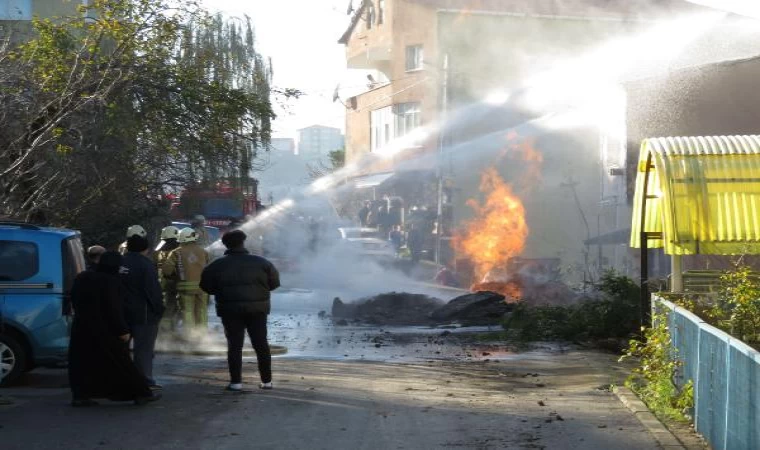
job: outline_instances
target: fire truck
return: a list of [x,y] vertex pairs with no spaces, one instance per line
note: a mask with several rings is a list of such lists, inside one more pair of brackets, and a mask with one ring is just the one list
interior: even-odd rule
[[198,185],[189,187],[182,191],[178,197],[174,197],[172,204],[172,216],[174,220],[188,222],[197,215],[203,215],[206,219],[207,225],[217,227],[223,231],[233,225],[244,222],[247,218],[256,214],[262,208],[258,198],[258,180],[250,179],[245,183],[236,183],[245,185],[241,187],[234,186],[228,182],[221,182],[211,186]]

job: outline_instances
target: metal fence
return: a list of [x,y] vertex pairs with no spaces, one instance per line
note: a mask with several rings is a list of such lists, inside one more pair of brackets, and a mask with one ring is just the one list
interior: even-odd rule
[[692,379],[695,399],[694,418],[696,430],[717,450],[760,450],[760,353],[739,340],[708,324],[692,313],[656,296],[652,306],[666,315],[677,359],[683,362],[674,381],[680,388]]

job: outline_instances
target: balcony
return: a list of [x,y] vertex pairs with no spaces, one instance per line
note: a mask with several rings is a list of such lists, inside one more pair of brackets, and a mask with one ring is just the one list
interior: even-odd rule
[[346,55],[347,67],[351,69],[361,69],[386,71],[390,66],[392,55],[392,41],[390,38],[386,40],[381,40],[372,35],[379,31],[371,30],[353,37],[346,47]]

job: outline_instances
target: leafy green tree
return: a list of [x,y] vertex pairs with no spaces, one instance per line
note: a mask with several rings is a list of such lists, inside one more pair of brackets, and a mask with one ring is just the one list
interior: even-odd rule
[[[260,152],[269,142],[272,119],[270,63],[257,52],[250,19],[229,19],[210,15],[193,2],[173,0],[96,0],[78,16],[51,20],[35,20],[36,37],[13,51],[0,49],[0,213],[25,219],[94,230],[163,218],[169,211],[163,195],[199,183],[214,184],[220,181],[248,182]],[[285,96],[297,95],[295,90],[276,91]]]

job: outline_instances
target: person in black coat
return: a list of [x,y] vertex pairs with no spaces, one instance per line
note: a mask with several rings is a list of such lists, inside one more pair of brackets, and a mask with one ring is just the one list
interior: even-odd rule
[[151,392],[148,385],[130,358],[128,346],[130,332],[123,315],[122,305],[124,293],[118,273],[122,258],[118,252],[106,252],[101,256],[98,264],[91,270],[80,273],[74,281],[71,293],[74,317],[70,339],[68,373],[73,398],[72,405],[77,407],[98,405],[93,399],[105,398],[115,401],[134,401],[139,404],[160,398]]
[[242,230],[236,230],[223,234],[222,241],[227,249],[225,256],[209,264],[201,274],[200,288],[210,295],[214,295],[217,315],[221,318],[228,344],[228,363],[231,381],[226,390],[237,391],[242,390],[242,352],[246,330],[256,353],[261,380],[260,389],[272,389],[271,355],[267,337],[267,316],[271,311],[270,292],[280,286],[279,273],[272,263],[263,257],[249,254],[244,245],[247,236]]
[[161,389],[153,377],[153,363],[155,344],[158,334],[159,324],[165,309],[160,283],[156,266],[148,256],[149,243],[146,238],[135,235],[127,239],[127,252],[123,257],[122,265],[119,272],[126,291],[125,312],[125,317],[131,331],[133,342],[133,352],[135,364],[144,376],[152,389]]

